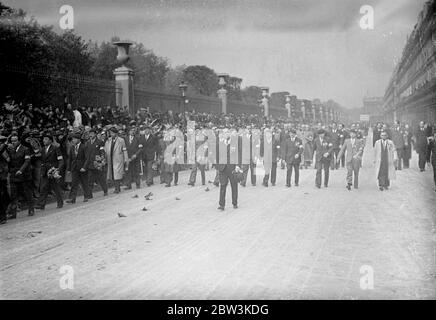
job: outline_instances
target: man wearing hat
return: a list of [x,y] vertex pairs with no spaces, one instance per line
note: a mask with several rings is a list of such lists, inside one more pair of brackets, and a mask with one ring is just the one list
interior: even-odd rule
[[53,168],[60,170],[64,164],[64,160],[60,150],[53,145],[53,136],[46,132],[43,135],[43,146],[41,156],[41,190],[37,208],[38,209],[45,210],[46,199],[51,189],[55,194],[57,202],[57,208],[63,208],[63,200],[62,195],[59,184],[57,179],[53,177],[49,177],[48,172]]
[[283,144],[282,157],[285,161],[287,166],[286,187],[291,187],[292,171],[295,170],[295,176],[294,180],[295,186],[299,186],[299,173],[301,160],[301,156],[304,150],[304,147],[301,139],[297,137],[297,133],[295,129],[289,129],[289,136]]
[[[129,128],[127,137],[125,137],[125,142],[129,159],[128,170],[126,174],[126,190],[132,189],[132,182],[135,182],[137,190],[140,188],[141,157],[143,145],[139,142],[139,138],[136,135],[136,128],[133,126]],[[132,121],[131,124],[136,122]]]
[[124,139],[118,136],[119,130],[115,127],[110,128],[110,138],[106,141],[104,149],[105,149],[106,156],[108,168],[107,175],[107,179],[114,181],[115,188],[114,193],[120,193],[120,189],[121,181],[123,178],[125,170],[128,164],[128,155],[127,150]]
[[89,189],[88,175],[89,159],[88,149],[85,144],[80,141],[82,137],[80,133],[76,133],[72,135],[72,145],[70,148],[70,156],[68,160],[67,170],[72,172],[72,181],[70,194],[69,198],[71,198],[65,202],[72,204],[76,202],[77,191],[80,183],[82,188],[84,196],[84,202],[89,202],[87,201],[93,197]]
[[8,164],[10,160],[7,150],[7,146],[6,142],[8,138],[0,134],[0,224],[6,223],[7,217],[7,209],[10,202],[10,197],[8,193],[7,187],[8,169]]
[[[32,132],[28,135],[23,135],[22,139],[23,138],[29,147],[29,149],[31,152],[31,165],[33,186],[33,195],[38,199],[40,190],[41,156],[41,146],[39,141],[37,137]],[[39,131],[38,134],[39,136]]]
[[363,139],[357,138],[357,131],[353,129],[350,132],[350,138],[346,139],[340,150],[338,155],[336,159],[336,164],[339,165],[341,159],[346,151],[345,163],[346,161],[347,175],[346,179],[347,183],[347,188],[350,192],[353,184],[353,172],[354,174],[354,189],[358,189],[358,181],[359,171],[361,167],[364,148],[365,147]]
[[31,153],[29,149],[22,145],[17,134],[12,134],[10,138],[12,146],[8,151],[10,157],[9,168],[11,188],[11,196],[14,207],[13,218],[16,218],[16,211],[20,195],[22,195],[28,204],[28,212],[29,216],[34,216],[34,204],[32,192],[32,180],[30,160],[31,160]]
[[89,132],[89,139],[87,143],[88,154],[89,156],[88,169],[89,187],[89,191],[92,198],[93,186],[96,181],[101,187],[104,193],[104,197],[108,195],[108,188],[106,178],[106,173],[104,165],[106,162],[106,157],[104,149],[104,142],[98,138],[96,129],[92,128]]
[[316,152],[315,159],[316,160],[315,165],[315,169],[317,170],[316,175],[315,185],[319,190],[321,188],[322,180],[322,171],[324,168],[324,185],[327,189],[329,178],[329,170],[332,156],[334,147],[332,142],[326,137],[326,131],[323,129],[319,129],[317,138],[314,141],[314,151]]
[[151,186],[153,183],[153,174],[152,165],[155,160],[158,146],[157,142],[154,136],[151,132],[151,128],[148,124],[144,128],[144,135],[140,135],[139,139],[139,143],[143,146],[142,151],[142,158],[144,162],[146,170],[146,180],[147,186]]

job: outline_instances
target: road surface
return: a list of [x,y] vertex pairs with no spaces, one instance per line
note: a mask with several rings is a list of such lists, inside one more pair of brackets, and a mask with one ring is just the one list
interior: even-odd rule
[[[435,209],[436,201],[431,168],[421,174],[417,169],[417,158],[415,153],[410,169],[399,172],[390,191],[380,192],[376,185],[372,160],[372,145],[368,145],[365,152],[359,190],[348,191],[345,187],[345,169],[331,172],[330,187],[319,190],[314,187],[315,171],[311,169],[301,171],[300,187],[284,188],[285,170],[278,170],[278,182],[276,187],[250,186],[239,189],[239,210],[232,209],[228,187],[226,211],[217,211],[219,189],[208,183],[209,193],[203,186],[187,187],[187,173],[181,173],[180,186],[168,188],[159,185],[105,197],[100,192],[91,202],[68,205],[58,211],[52,203],[44,212],[38,211],[34,217],[27,217],[24,211],[19,217],[0,227],[0,299],[381,299],[436,299],[436,244]],[[143,196],[151,191],[155,195],[148,202]],[[212,180],[215,172],[211,170],[207,174],[207,180]],[[119,218],[117,212],[123,213],[127,217]]]

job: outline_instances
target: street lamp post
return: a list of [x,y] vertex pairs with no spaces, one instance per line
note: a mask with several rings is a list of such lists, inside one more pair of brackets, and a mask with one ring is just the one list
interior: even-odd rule
[[182,109],[183,115],[185,112],[185,104],[189,103],[188,102],[187,97],[186,99],[186,94],[187,86],[184,82],[183,80],[179,85],[179,89],[181,93],[182,101]]
[[225,89],[226,81],[229,75],[225,73],[220,73],[219,75],[218,73],[219,81],[218,85],[219,83],[220,88],[217,92],[219,99],[220,97],[221,103],[221,112],[224,114],[228,113],[227,112],[227,90]]

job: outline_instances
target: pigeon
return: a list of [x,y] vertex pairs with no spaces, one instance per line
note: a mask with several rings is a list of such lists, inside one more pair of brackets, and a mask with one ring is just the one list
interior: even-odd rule
[[147,200],[153,200],[151,198],[147,197],[144,198]]
[[147,211],[149,210],[145,207],[141,209],[143,210],[141,211]]
[[118,215],[121,219],[123,217],[127,217],[127,216],[119,212],[118,211]]
[[175,200],[180,200],[180,198],[176,197]]
[[138,195],[136,193],[133,197],[132,195],[132,198],[138,198]]
[[148,194],[143,197],[147,198],[153,196],[153,194],[154,193],[150,192]]
[[211,190],[207,187],[205,190],[207,192]]

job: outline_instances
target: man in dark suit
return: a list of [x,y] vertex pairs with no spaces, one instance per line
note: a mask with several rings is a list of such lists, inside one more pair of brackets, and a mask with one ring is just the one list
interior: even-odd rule
[[[197,173],[197,169],[200,170],[202,185],[205,185],[205,166],[206,168],[204,157],[205,157],[204,150],[199,148],[202,146],[206,140],[206,136],[204,132],[199,130],[200,129],[196,129],[195,142],[195,153],[196,157],[195,162],[192,166],[188,185],[191,186],[195,186],[196,179]],[[202,152],[203,154],[200,153]]]
[[375,146],[375,142],[379,140],[380,139],[380,135],[382,131],[382,125],[381,123],[377,123],[376,127],[373,130],[373,147]]
[[330,141],[325,135],[325,130],[319,129],[317,138],[314,141],[314,150],[316,153],[315,159],[316,159],[315,167],[317,171],[316,174],[316,178],[315,183],[317,188],[321,188],[322,180],[322,171],[324,168],[324,185],[327,189],[329,178],[329,171],[333,150],[333,145]]
[[96,181],[101,187],[104,193],[104,197],[108,195],[108,188],[107,184],[105,168],[104,164],[106,163],[105,159],[104,142],[97,138],[97,130],[92,128],[89,132],[89,139],[87,143],[87,148],[89,157],[88,168],[89,191],[92,198],[93,186]]
[[12,134],[10,138],[12,148],[8,150],[10,159],[9,166],[11,197],[14,208],[14,211],[11,218],[16,218],[16,212],[20,195],[22,195],[28,204],[28,215],[33,217],[34,213],[33,188],[32,183],[32,175],[30,162],[31,158],[31,152],[29,149],[22,145],[17,134]]
[[[221,143],[217,144],[218,152],[226,152],[221,150],[226,147],[227,151],[227,163],[217,163],[216,166],[219,176],[220,190],[219,205],[218,210],[224,211],[225,206],[225,202],[226,192],[227,186],[229,182],[231,187],[233,208],[236,209],[238,208],[238,182],[235,176],[235,172],[243,173],[239,165],[231,164],[230,149],[230,137],[228,137],[226,143]],[[238,143],[239,162],[241,162],[242,146]]]
[[[281,136],[280,132],[276,129],[274,129],[272,136],[272,154],[271,173],[269,172],[265,172],[265,175],[263,181],[263,185],[267,187],[269,179],[271,178],[271,186],[275,186],[276,182],[277,170],[277,163],[279,156],[281,159],[281,148],[282,144],[281,140]],[[265,149],[261,146],[261,151]]]
[[70,148],[70,155],[68,163],[68,171],[71,171],[71,183],[70,200],[67,200],[67,203],[76,203],[77,190],[79,187],[79,183],[82,187],[83,193],[83,202],[87,202],[92,196],[89,191],[88,173],[87,169],[89,165],[89,156],[87,148],[85,144],[81,142],[82,137],[80,133],[77,133],[72,135],[72,145]]
[[140,142],[138,137],[136,135],[136,127],[130,127],[128,136],[125,139],[126,146],[129,160],[128,169],[126,176],[126,190],[132,189],[132,182],[134,181],[138,190],[140,187],[140,183],[141,161],[141,155],[143,150],[143,146]]
[[68,167],[71,172],[72,176],[72,181],[70,194],[69,199],[66,203],[74,204],[76,201],[77,191],[80,183],[84,194],[84,202],[88,202],[92,195],[89,190],[88,172],[87,169],[89,165],[89,156],[86,145],[81,141],[81,133],[76,133],[72,135],[72,145],[70,148],[70,155]]
[[287,167],[286,185],[288,188],[291,187],[291,182],[292,174],[293,168],[295,172],[295,177],[294,181],[296,186],[300,185],[299,184],[299,169],[301,161],[301,156],[304,150],[304,148],[301,139],[298,138],[295,129],[290,129],[289,136],[285,141],[283,145],[282,155],[282,159],[284,159],[286,163]]
[[[349,135],[345,129],[344,126],[344,124],[340,123],[338,126],[339,144],[339,149],[341,149],[345,141],[349,136]],[[340,159],[340,165],[343,169],[345,166],[345,153]],[[337,169],[339,169],[339,164],[337,164]]]
[[[429,158],[431,162],[433,168],[434,178],[435,188],[436,186],[436,131],[434,131],[433,134],[433,136],[428,139],[430,140],[429,147],[429,154],[430,152]],[[436,192],[436,187],[435,190]]]
[[248,176],[248,172],[250,169],[250,178],[252,186],[256,186],[256,160],[253,156],[253,135],[249,126],[248,128],[250,132],[249,134],[250,144],[250,163],[248,164],[244,164],[242,165],[243,175],[243,179],[240,184],[245,188],[246,184]]
[[60,169],[64,164],[64,160],[62,156],[61,152],[58,148],[53,145],[53,138],[51,134],[45,133],[42,141],[44,145],[42,149],[41,160],[41,192],[40,196],[38,200],[38,206],[35,208],[39,209],[44,210],[48,194],[52,189],[54,192],[56,197],[57,203],[57,207],[61,209],[64,204],[62,197],[62,194],[57,179],[48,176],[48,172],[51,168],[55,168]]
[[410,167],[410,161],[412,153],[412,139],[413,135],[408,124],[406,124],[404,128],[403,133],[404,147],[402,152],[403,154],[403,160],[404,168],[407,169]]
[[339,162],[337,162],[337,158],[341,148],[340,146],[342,141],[342,145],[344,143],[343,142],[340,136],[340,132],[337,127],[337,123],[333,123],[331,129],[329,133],[329,137],[333,145],[333,151],[331,165],[331,170],[338,169],[339,169]]
[[417,151],[419,157],[418,162],[419,168],[421,172],[425,172],[425,165],[427,157],[428,145],[428,138],[430,135],[426,127],[425,126],[425,122],[421,121],[417,130],[415,134],[415,139],[416,153]]
[[153,174],[152,165],[156,158],[157,147],[157,142],[155,138],[151,133],[151,129],[148,125],[144,128],[145,134],[140,136],[139,140],[139,144],[143,145],[142,152],[142,158],[145,166],[146,172],[146,180],[147,186],[151,186],[153,183]]
[[7,137],[0,135],[0,200],[1,198],[0,205],[0,224],[6,223],[7,219],[7,209],[10,203],[10,198],[7,187],[7,183],[9,163],[10,159],[9,155],[7,151],[7,147],[6,140],[7,142]]

